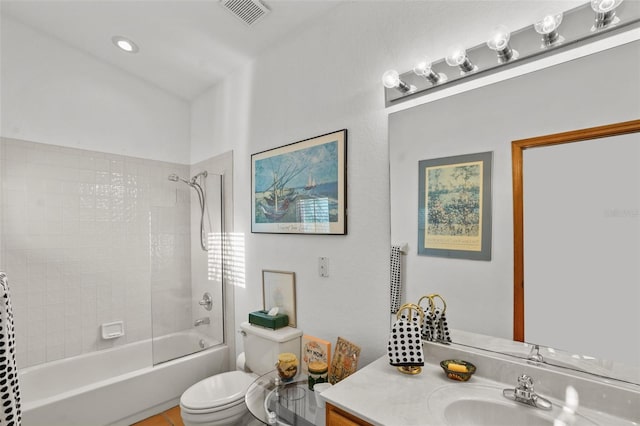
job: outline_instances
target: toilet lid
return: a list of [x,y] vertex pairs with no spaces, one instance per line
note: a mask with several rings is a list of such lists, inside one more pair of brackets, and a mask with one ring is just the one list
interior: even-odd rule
[[184,392],[180,401],[182,406],[188,409],[195,410],[201,410],[210,409],[239,402],[243,400],[248,388],[255,378],[247,373],[240,371],[232,371],[215,375],[205,379],[193,385]]

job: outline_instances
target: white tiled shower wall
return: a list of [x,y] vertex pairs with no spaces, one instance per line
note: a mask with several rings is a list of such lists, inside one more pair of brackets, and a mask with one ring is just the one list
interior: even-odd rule
[[[3,138],[0,142],[2,195],[0,269],[6,271],[9,277],[16,325],[17,359],[21,368],[149,338],[152,334],[152,297],[153,301],[153,334],[158,335],[189,328],[191,320],[189,187],[169,181],[167,177],[171,172],[187,177],[190,166]],[[113,340],[101,340],[100,323],[124,320],[126,336]]]

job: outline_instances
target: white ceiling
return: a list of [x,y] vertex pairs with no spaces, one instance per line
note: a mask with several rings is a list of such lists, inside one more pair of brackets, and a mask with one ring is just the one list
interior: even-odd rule
[[[145,0],[140,1],[47,0],[43,1],[1,0],[0,8],[3,15],[41,31],[154,84],[184,100],[191,100],[237,68],[259,55],[261,51],[282,39],[295,34],[295,30],[311,20],[316,20],[341,3],[338,1],[314,0],[266,0],[262,2],[272,11],[260,21],[249,27],[222,6],[218,0],[179,1]],[[115,35],[127,36],[138,44],[140,51],[135,55],[122,52],[115,48],[110,39]]]

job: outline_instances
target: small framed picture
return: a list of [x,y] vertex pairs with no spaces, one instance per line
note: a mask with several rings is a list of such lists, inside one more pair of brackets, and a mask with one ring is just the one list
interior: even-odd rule
[[302,374],[308,374],[308,366],[310,362],[318,361],[326,363],[328,368],[331,364],[331,342],[309,335],[302,335],[302,344],[301,353],[302,359],[301,368]]
[[361,348],[349,341],[341,337],[338,337],[335,348],[329,375],[328,379],[331,384],[335,384],[352,374],[356,371]]
[[289,326],[296,327],[296,304],[295,281],[295,272],[290,272],[267,270],[262,270],[263,288],[263,310],[268,311],[275,307],[279,308],[278,313],[287,315],[289,319]]

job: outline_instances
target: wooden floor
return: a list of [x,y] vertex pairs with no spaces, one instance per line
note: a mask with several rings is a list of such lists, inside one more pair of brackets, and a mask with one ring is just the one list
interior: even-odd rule
[[180,407],[176,406],[164,412],[141,421],[136,423],[131,426],[184,426],[180,414]]

